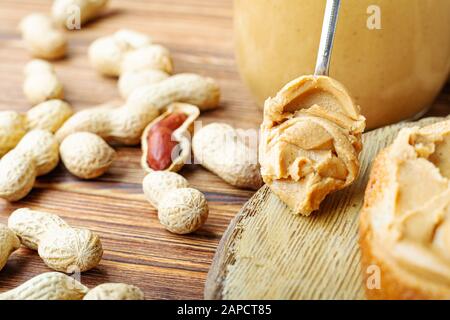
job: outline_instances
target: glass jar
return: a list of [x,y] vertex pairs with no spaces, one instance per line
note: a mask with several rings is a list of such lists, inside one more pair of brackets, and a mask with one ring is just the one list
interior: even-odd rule
[[[348,88],[367,119],[367,128],[373,128],[389,124],[413,117],[425,111],[432,103],[447,79],[450,69],[450,0],[342,0],[331,63],[330,76],[340,81]],[[313,73],[319,43],[326,0],[234,0],[234,18],[236,53],[240,74],[261,106],[267,97],[272,96],[287,82],[298,76]]]

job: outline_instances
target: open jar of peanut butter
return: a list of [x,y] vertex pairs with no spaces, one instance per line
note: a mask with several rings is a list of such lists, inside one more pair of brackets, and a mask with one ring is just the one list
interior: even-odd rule
[[[353,96],[367,120],[368,129],[393,123],[420,115],[430,106],[449,76],[450,66],[450,0],[342,0],[330,72],[330,76],[343,83]],[[237,62],[242,76],[261,107],[266,98],[274,95],[284,84],[301,75],[313,74],[322,25],[326,0],[234,0],[234,17]]]

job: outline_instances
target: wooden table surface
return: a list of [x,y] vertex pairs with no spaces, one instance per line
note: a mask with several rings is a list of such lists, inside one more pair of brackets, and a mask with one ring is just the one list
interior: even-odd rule
[[[205,226],[195,234],[186,236],[173,235],[163,229],[159,223],[154,209],[146,202],[141,189],[141,181],[145,174],[139,165],[140,148],[118,148],[118,158],[107,174],[93,181],[82,181],[70,175],[61,165],[50,174],[39,179],[36,187],[25,199],[13,204],[0,200],[0,223],[5,223],[10,213],[19,207],[28,207],[56,213],[73,225],[87,227],[100,234],[105,252],[99,267],[82,274],[81,281],[89,287],[106,282],[124,282],[139,286],[149,299],[202,299],[205,278],[219,240],[229,222],[253,193],[232,188],[210,173],[198,166],[188,165],[181,172],[192,185],[205,193],[210,204],[210,216]],[[202,115],[203,122],[222,121],[241,128],[257,128],[263,116],[239,78],[233,54],[232,27],[232,0],[112,0],[111,5],[101,19],[84,27],[79,31],[69,33],[70,51],[68,58],[56,63],[57,72],[65,87],[66,98],[77,111],[118,97],[115,80],[101,77],[88,65],[87,48],[93,40],[121,28],[135,29],[150,34],[155,41],[168,47],[173,54],[176,72],[194,72],[215,78],[222,88],[222,101],[219,109]],[[25,111],[30,108],[22,93],[23,67],[30,58],[20,37],[17,26],[22,16],[35,11],[48,12],[51,1],[37,0],[0,0],[0,110],[13,110]],[[0,291],[10,289],[38,274],[49,271],[35,252],[23,248],[12,255],[4,269],[0,273]],[[431,110],[429,115],[447,115],[450,108],[450,89],[448,85]]]

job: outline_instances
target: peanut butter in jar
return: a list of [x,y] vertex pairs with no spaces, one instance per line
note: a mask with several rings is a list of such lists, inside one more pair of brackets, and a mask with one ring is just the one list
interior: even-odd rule
[[[432,103],[447,80],[450,69],[450,0],[342,0],[330,72],[330,76],[341,82],[347,87],[366,118],[369,129],[378,127],[414,117],[423,113]],[[265,99],[275,94],[284,84],[301,75],[313,74],[319,42],[326,0],[234,0],[234,15],[236,50],[238,63],[241,74],[254,96],[258,104],[262,106]]]

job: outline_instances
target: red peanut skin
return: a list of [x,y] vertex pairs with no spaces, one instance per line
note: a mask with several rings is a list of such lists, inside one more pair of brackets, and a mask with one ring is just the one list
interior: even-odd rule
[[157,171],[165,170],[172,164],[172,151],[178,144],[178,142],[172,140],[172,133],[181,126],[188,117],[182,113],[174,113],[155,124],[150,130],[147,139],[148,150],[147,153],[147,162],[150,168]]

